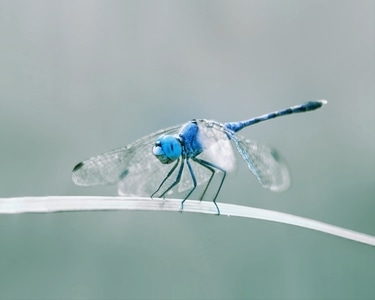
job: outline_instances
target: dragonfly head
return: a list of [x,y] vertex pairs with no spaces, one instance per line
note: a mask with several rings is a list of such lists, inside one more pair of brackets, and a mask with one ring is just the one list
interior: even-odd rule
[[182,152],[182,149],[181,144],[178,138],[170,135],[161,135],[155,142],[153,149],[153,154],[164,164],[168,164],[174,161],[180,157]]

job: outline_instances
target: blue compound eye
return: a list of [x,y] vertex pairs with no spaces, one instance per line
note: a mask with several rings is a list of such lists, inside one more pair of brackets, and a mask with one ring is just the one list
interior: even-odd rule
[[180,142],[176,137],[168,135],[164,136],[162,136],[157,139],[153,148],[153,153],[163,164],[167,164],[172,162],[179,158],[181,156],[182,150]]

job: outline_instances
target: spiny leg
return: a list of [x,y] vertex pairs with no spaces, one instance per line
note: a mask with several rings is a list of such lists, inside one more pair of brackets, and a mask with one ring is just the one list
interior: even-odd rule
[[168,178],[172,175],[178,165],[180,161],[180,157],[171,169],[163,180],[160,184],[156,191],[152,193],[150,197],[153,198],[153,197],[160,189],[164,184]]
[[192,193],[196,188],[197,184],[194,172],[188,159],[186,159],[186,162],[188,166],[193,182],[193,187],[185,197],[182,201],[181,204],[181,210],[183,210],[183,205],[186,200]]
[[182,173],[183,172],[184,164],[184,158],[182,158],[179,170],[176,178],[174,182],[160,195],[160,197],[164,197],[167,192],[168,192],[176,185],[180,182]]
[[201,159],[196,158],[192,158],[193,160],[209,170],[211,173],[211,175],[201,196],[200,198],[200,202],[203,199],[213,178],[215,174],[215,169],[203,163]]
[[[221,171],[222,171],[223,175],[218,189],[213,199],[213,203],[214,203],[217,209],[218,213],[218,215],[220,215],[220,211],[218,206],[216,203],[216,199],[221,189],[227,173],[224,169],[207,161],[197,158],[193,158],[194,161],[209,169],[214,170],[212,169],[217,169]],[[203,195],[205,194],[208,187],[212,179],[214,174],[213,173],[204,191]]]

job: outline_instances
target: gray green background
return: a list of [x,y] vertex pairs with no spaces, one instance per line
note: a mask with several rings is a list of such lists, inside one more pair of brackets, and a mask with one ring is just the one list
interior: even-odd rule
[[[58,195],[115,195],[115,187],[83,189],[71,183],[71,168],[82,159],[129,143],[155,130],[196,118],[211,118],[222,122],[240,120],[313,99],[327,98],[330,103],[319,111],[287,117],[254,126],[243,131],[244,136],[276,146],[286,157],[293,175],[293,185],[287,192],[276,194],[263,189],[241,160],[235,175],[226,180],[218,201],[282,211],[375,235],[375,147],[374,132],[375,92],[374,1],[29,1],[0,0],[0,197]],[[301,228],[255,220],[177,213],[124,211],[21,215],[0,215],[0,299],[347,299],[375,299],[375,249],[369,246]]]

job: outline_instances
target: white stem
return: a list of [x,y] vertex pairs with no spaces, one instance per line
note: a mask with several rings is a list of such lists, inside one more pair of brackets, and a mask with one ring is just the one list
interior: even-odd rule
[[[28,197],[0,198],[0,214],[41,213],[76,211],[119,210],[139,210],[162,211],[180,211],[181,199],[155,199],[136,197],[117,197],[95,196],[46,196],[44,197]],[[321,222],[280,212],[256,208],[223,203],[217,203],[221,212],[221,216],[233,216],[266,220],[298,226],[315,230],[370,245],[375,246],[375,237],[367,234],[357,232]],[[217,211],[213,203],[204,201],[189,200],[184,203],[184,212],[191,212],[217,215]]]

